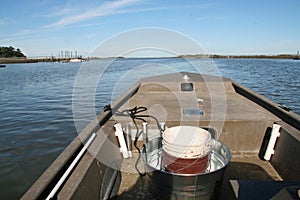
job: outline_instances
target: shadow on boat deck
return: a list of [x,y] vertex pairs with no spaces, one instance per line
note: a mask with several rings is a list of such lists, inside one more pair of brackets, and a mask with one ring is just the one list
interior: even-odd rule
[[273,180],[273,179],[261,166],[254,164],[250,163],[236,162],[231,162],[227,167],[226,171],[225,169],[224,179],[231,180]]
[[150,185],[150,181],[148,177],[146,176],[139,176],[138,174],[126,173],[122,173],[122,179],[127,179],[126,182],[131,181],[136,179],[136,181],[134,185],[127,189],[123,186],[121,194],[120,193],[116,199],[121,200],[133,199],[138,200],[147,199],[151,200],[155,200],[158,198],[155,198],[153,193],[151,191]]
[[271,199],[275,200],[284,199],[299,199],[298,195],[298,191],[300,188],[300,181],[280,181],[276,175],[272,174],[271,175],[267,172],[261,166],[254,164],[250,163],[236,162],[232,162],[227,168],[224,175],[223,180],[220,197],[219,199],[237,199],[241,200],[252,199]]

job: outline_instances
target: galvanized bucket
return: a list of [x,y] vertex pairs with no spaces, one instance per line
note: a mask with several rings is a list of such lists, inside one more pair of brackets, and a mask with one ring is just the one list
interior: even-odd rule
[[143,148],[142,158],[148,175],[150,179],[151,188],[157,199],[170,199],[174,200],[181,199],[187,200],[202,199],[214,199],[218,194],[225,168],[229,163],[231,159],[231,154],[229,149],[223,144],[212,138],[211,142],[210,161],[209,166],[205,173],[197,174],[180,174],[168,172],[164,169],[162,161],[162,138],[156,138],[145,144]]

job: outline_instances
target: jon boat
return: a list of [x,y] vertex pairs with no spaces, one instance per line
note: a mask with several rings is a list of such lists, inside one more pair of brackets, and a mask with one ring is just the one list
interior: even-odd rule
[[[294,113],[241,85],[227,78],[182,72],[178,73],[144,78],[139,81],[113,103],[105,108],[58,157],[24,195],[21,199],[142,199],[290,199],[298,199],[300,186],[300,117]],[[226,148],[217,149],[223,156],[223,166],[214,171],[195,175],[179,174],[166,172],[161,168],[156,169],[148,163],[147,153],[149,149],[159,150],[160,132],[158,127],[167,127],[182,126],[196,126],[209,130],[215,140],[229,148],[230,152],[225,152]],[[124,140],[117,141],[121,133],[131,133],[135,137],[136,127],[133,121],[134,117],[140,131],[146,128],[147,137],[140,137],[135,144],[140,150],[142,155],[137,163],[139,155],[137,148],[133,147],[132,151],[133,157],[129,156],[129,141],[124,149]]]

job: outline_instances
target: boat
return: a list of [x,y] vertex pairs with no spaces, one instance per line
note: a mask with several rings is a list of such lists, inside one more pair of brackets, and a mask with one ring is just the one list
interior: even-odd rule
[[[276,103],[240,84],[228,78],[187,72],[176,73],[142,78],[120,97],[105,108],[72,142],[45,171],[23,196],[22,200],[33,199],[272,199],[292,199],[299,198],[300,181],[300,117],[291,111],[282,108]],[[169,172],[160,167],[152,166],[150,159],[159,159],[161,155],[161,137],[166,129],[180,126],[198,127],[208,131],[211,135],[216,155],[223,155],[223,157],[210,157],[223,165],[219,168],[199,174],[184,174]]]
[[59,61],[62,63],[80,63],[85,61],[85,59],[79,58],[64,58]]
[[82,62],[85,60],[78,58],[73,58],[69,60],[69,62],[74,63]]
[[0,64],[0,68],[5,68],[7,66],[5,65]]

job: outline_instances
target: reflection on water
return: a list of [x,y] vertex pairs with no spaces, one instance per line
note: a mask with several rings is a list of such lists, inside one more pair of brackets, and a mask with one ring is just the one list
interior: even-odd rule
[[[300,62],[293,60],[273,60],[267,59],[263,60],[251,59],[220,59],[214,60],[218,68],[214,68],[210,61],[198,59],[189,59],[187,63],[185,59],[166,58],[162,59],[127,59],[90,61],[82,64],[82,69],[79,63],[44,63],[22,64],[12,64],[0,69],[0,171],[0,199],[16,199],[20,197],[59,154],[72,140],[78,134],[74,124],[72,101],[75,97],[73,91],[80,91],[83,98],[88,95],[94,97],[90,104],[82,104],[80,109],[92,108],[95,113],[82,115],[82,126],[86,125],[94,115],[100,112],[104,106],[116,98],[142,77],[182,71],[197,72],[213,75],[221,75],[228,77],[277,102],[287,105],[296,113],[300,114],[299,90],[300,86]],[[87,93],[91,90],[84,90],[88,85],[95,88],[92,95]],[[82,91],[77,88],[73,88],[75,81],[83,81],[75,87],[83,87]],[[80,69],[81,80],[76,76]],[[96,76],[103,73],[101,77]]]

